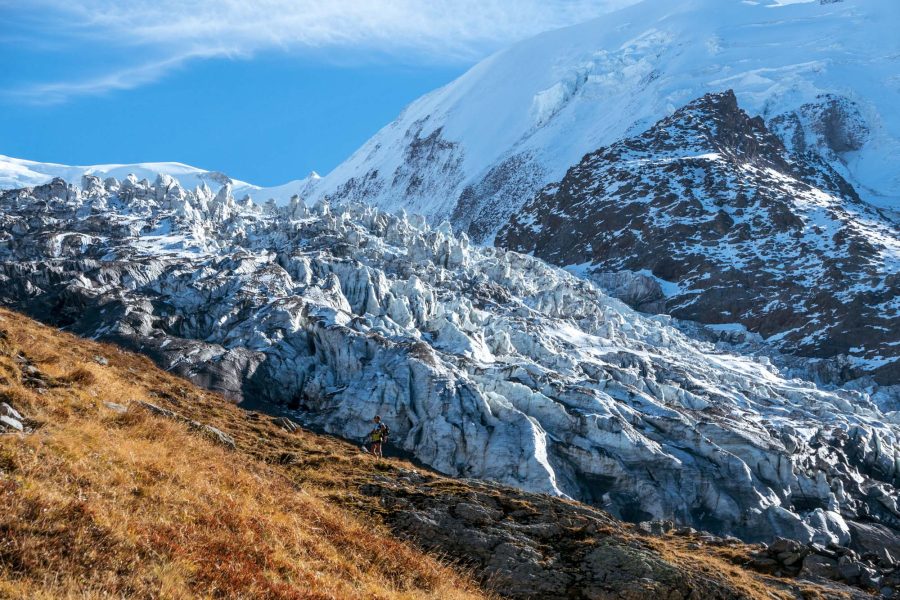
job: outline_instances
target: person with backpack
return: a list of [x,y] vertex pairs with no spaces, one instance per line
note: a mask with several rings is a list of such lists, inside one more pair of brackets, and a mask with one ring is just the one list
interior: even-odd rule
[[371,453],[378,458],[382,458],[382,446],[387,440],[389,433],[389,429],[387,425],[383,423],[380,416],[376,415],[374,418],[374,429],[369,433],[370,449]]

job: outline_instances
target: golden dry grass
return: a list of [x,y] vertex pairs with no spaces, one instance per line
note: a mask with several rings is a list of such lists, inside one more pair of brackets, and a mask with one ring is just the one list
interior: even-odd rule
[[[0,435],[0,599],[190,598],[281,599],[462,599],[486,597],[465,573],[391,536],[380,519],[387,509],[357,490],[375,474],[389,475],[416,467],[402,460],[377,461],[346,442],[302,430],[288,434],[263,416],[244,410],[159,369],[146,357],[56,331],[15,313],[0,308],[0,401],[7,401],[26,416],[34,432],[28,435]],[[743,545],[697,549],[692,537],[647,537],[624,525],[604,534],[638,541],[675,566],[727,584],[749,598],[796,598],[798,587],[792,582],[743,569],[752,549]],[[237,451],[230,451],[183,425],[136,408],[136,401],[148,401],[224,431],[236,440]],[[48,386],[44,393],[25,384],[18,353],[39,369]],[[466,482],[443,478],[429,485],[437,493],[466,491]],[[801,586],[800,598],[839,598],[812,586]],[[130,407],[124,415],[109,409],[106,401]],[[97,364],[96,356],[107,358],[108,365]]]
[[[399,599],[484,597],[467,578],[411,546],[391,538],[379,522],[365,520],[332,502],[343,478],[322,474],[302,485],[266,461],[265,436],[281,435],[272,425],[247,419],[239,409],[156,369],[146,359],[50,330],[14,313],[0,310],[0,398],[22,411],[35,431],[31,435],[0,435],[0,598],[144,598]],[[204,406],[215,425],[232,430],[239,419],[249,426],[240,439],[243,448],[250,441],[262,446],[255,455],[227,450],[182,425],[132,407],[123,415],[104,406],[106,401],[131,405],[139,399],[182,410],[195,419]],[[43,395],[23,384],[18,352],[39,369],[49,386]],[[324,471],[323,465],[295,463],[299,470]],[[361,460],[345,449],[335,463]],[[97,353],[109,358],[109,366],[101,366],[92,359]],[[329,439],[325,455],[342,445]],[[372,464],[352,468],[366,472]]]

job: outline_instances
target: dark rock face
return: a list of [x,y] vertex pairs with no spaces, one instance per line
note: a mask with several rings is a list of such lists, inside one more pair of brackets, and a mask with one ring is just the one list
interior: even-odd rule
[[425,180],[419,173],[426,165],[432,168],[437,168],[443,177],[452,182],[459,182],[462,178],[460,168],[462,160],[456,143],[445,140],[442,136],[442,129],[438,128],[426,136],[422,137],[422,124],[417,123],[418,130],[407,132],[408,145],[405,150],[403,162],[394,172],[392,184],[395,188],[400,186],[407,197],[421,195],[429,191],[425,187]]
[[[837,170],[846,179],[852,181],[852,172],[847,166],[847,159],[851,157],[850,153],[863,149],[871,134],[871,127],[856,103],[848,98],[832,94],[825,94],[818,97],[814,102],[806,103],[794,111],[771,118],[767,124],[768,128],[782,140],[793,161],[797,163],[821,164],[826,163]],[[850,198],[856,198],[856,191],[848,181],[837,180],[840,194]]]
[[660,313],[665,312],[665,296],[658,281],[649,276],[627,271],[621,271],[614,273],[591,272],[588,278],[609,294],[623,301],[642,312],[653,313]]
[[[559,265],[591,264],[594,272],[643,271],[678,286],[666,299],[666,310],[675,317],[714,324],[739,323],[773,342],[782,352],[815,358],[848,357],[846,380],[872,373],[881,384],[900,382],[900,273],[900,233],[894,223],[860,201],[851,185],[813,153],[790,152],[760,118],[751,118],[739,108],[732,92],[703,96],[641,134],[589,154],[557,184],[549,185],[512,218],[497,237],[498,245],[538,256]],[[837,99],[827,99],[806,112],[818,114],[818,135],[837,152],[855,147],[866,133],[853,125],[853,107]],[[797,144],[806,137],[797,116]]]
[[406,131],[403,138],[403,160],[389,173],[382,173],[375,168],[349,178],[329,195],[329,200],[337,202],[364,202],[379,195],[386,185],[396,192],[396,197],[403,200],[405,206],[415,213],[423,212],[422,203],[439,194],[440,190],[435,187],[439,183],[452,188],[461,185],[463,178],[462,166],[463,153],[458,143],[445,139],[441,126],[424,135],[427,119],[414,122]]
[[521,205],[522,198],[530,197],[545,179],[544,169],[529,153],[520,153],[507,158],[493,167],[476,183],[464,187],[450,217],[451,222],[478,243],[488,242],[491,234],[499,229]]

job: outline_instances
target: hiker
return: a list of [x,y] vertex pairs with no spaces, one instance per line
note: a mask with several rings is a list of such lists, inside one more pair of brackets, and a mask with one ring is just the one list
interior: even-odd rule
[[370,449],[371,453],[377,457],[382,459],[382,446],[385,441],[386,443],[389,433],[389,429],[386,424],[383,423],[380,416],[376,415],[373,420],[374,422],[374,428],[369,435],[369,440],[371,444]]

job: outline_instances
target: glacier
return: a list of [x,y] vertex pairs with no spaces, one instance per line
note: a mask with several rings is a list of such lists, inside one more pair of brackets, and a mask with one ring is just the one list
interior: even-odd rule
[[152,162],[121,164],[104,164],[76,166],[41,162],[11,157],[0,154],[0,189],[12,189],[45,184],[55,178],[79,182],[84,175],[106,178],[110,177],[124,179],[130,176],[140,179],[154,180],[160,175],[177,178],[181,186],[195,187],[203,184],[217,188],[226,184],[231,185],[232,192],[236,197],[253,196],[265,200],[272,199],[282,203],[288,202],[293,195],[307,193],[308,189],[315,185],[320,176],[313,171],[305,178],[292,181],[277,186],[265,187],[234,179],[221,172],[207,170],[177,162]]
[[116,342],[144,352],[163,367],[240,401],[279,404],[306,425],[352,439],[361,439],[373,414],[381,414],[392,428],[394,444],[434,469],[455,476],[493,480],[534,491],[580,499],[630,521],[670,518],[698,528],[760,541],[778,534],[806,541],[847,543],[876,529],[894,536],[900,528],[900,412],[863,391],[821,389],[809,382],[784,376],[766,357],[742,357],[682,334],[669,316],[640,314],[583,279],[524,254],[476,245],[446,222],[433,226],[422,216],[386,213],[372,206],[321,201],[309,208],[296,196],[283,205],[235,199],[230,183],[213,192],[206,183],[189,190],[172,177],[160,174],[155,181],[87,176],[76,186],[57,178],[46,185],[0,192],[0,303],[79,334]]

